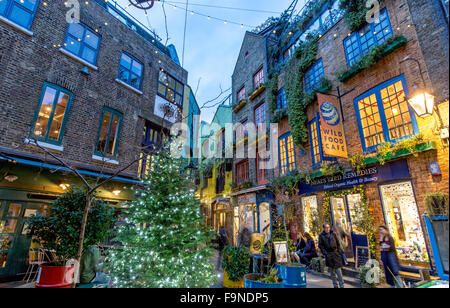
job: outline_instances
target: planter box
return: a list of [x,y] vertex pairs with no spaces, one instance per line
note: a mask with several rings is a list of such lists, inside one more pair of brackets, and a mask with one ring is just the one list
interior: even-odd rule
[[[403,149],[398,151],[387,154],[384,158],[385,161],[388,161],[396,159],[414,154],[407,149]],[[432,142],[427,142],[420,144],[416,145],[416,153],[434,150],[437,148],[436,144],[433,140]],[[369,157],[364,160],[363,165],[370,165],[380,163],[379,156],[375,156],[373,157]]]
[[277,276],[284,281],[284,288],[306,288],[307,284],[306,279],[306,267],[303,265],[294,265],[290,266],[281,264],[276,264],[275,266],[277,269]]
[[233,112],[236,113],[240,110],[247,104],[247,100],[244,99],[244,100],[239,101],[237,107],[236,105],[233,109]]
[[284,287],[283,280],[282,282],[281,278],[279,283],[264,283],[256,281],[257,280],[267,275],[261,274],[248,274],[244,276],[244,288],[260,288],[258,289],[267,288],[282,288]]
[[253,100],[258,96],[266,89],[265,84],[261,84],[259,88],[258,88],[250,95],[249,100]]

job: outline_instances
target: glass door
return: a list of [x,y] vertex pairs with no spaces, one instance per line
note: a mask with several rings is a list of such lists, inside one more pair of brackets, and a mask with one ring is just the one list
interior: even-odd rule
[[270,240],[271,234],[271,221],[270,204],[266,202],[264,202],[259,205],[259,221],[260,233],[264,233],[265,237],[265,243],[266,243]]
[[333,219],[333,224],[335,225],[339,223],[340,225],[347,234],[348,235],[347,239],[348,243],[347,248],[345,254],[347,258],[352,259],[353,257],[353,246],[351,242],[351,228],[350,219],[349,219],[347,206],[344,197],[330,197],[330,201],[332,209]]
[[[318,210],[317,197],[315,196],[308,196],[301,199],[303,216],[303,232],[307,232],[314,237],[318,236],[317,231],[316,232],[312,231],[314,230],[313,224],[316,216],[318,217]],[[320,225],[319,230],[321,230],[321,226]]]
[[399,258],[401,264],[406,266],[429,267],[429,259],[419,213],[412,186],[410,181],[400,183],[380,185],[380,191],[385,219],[386,223],[395,242]]
[[10,275],[14,267],[17,267],[17,261],[14,257],[14,249],[17,244],[17,239],[20,227],[20,219],[23,209],[23,204],[15,202],[2,201],[0,207],[0,274],[5,275]]

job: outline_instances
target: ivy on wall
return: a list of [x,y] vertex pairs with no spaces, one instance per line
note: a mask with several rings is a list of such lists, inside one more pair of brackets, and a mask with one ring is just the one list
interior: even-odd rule
[[271,114],[274,114],[277,108],[277,104],[278,84],[278,80],[279,74],[277,73],[273,73],[269,76],[270,78],[268,82],[268,96],[270,111]]
[[344,197],[350,195],[359,194],[361,197],[361,203],[355,207],[356,214],[356,218],[351,222],[356,228],[362,232],[367,235],[369,246],[370,253],[372,258],[376,259],[376,243],[375,232],[376,232],[374,223],[373,216],[369,208],[369,204],[365,187],[363,186],[355,186],[351,189],[339,191],[329,192],[331,191],[325,191],[323,201],[323,213],[325,222],[331,224],[331,205],[330,201],[331,197]]
[[304,72],[313,64],[316,58],[318,46],[318,35],[308,37],[306,41],[300,44],[295,53],[295,57],[291,58],[287,64],[283,77],[284,78],[286,98],[288,103],[288,108],[289,124],[291,128],[291,132],[295,144],[299,146],[305,144],[308,140],[307,118],[306,111],[306,106],[311,99],[310,97],[311,93],[304,93],[303,82]]
[[[372,6],[366,7],[367,0],[340,0],[340,8],[345,10],[344,15],[344,19],[350,30],[353,31],[360,29],[366,22],[366,16]],[[384,3],[384,0],[378,0],[380,5]]]

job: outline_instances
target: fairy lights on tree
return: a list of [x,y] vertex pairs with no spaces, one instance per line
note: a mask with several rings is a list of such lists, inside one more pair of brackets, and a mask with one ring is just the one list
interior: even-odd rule
[[209,244],[214,234],[203,225],[204,218],[200,212],[200,202],[195,196],[189,175],[185,168],[186,162],[182,159],[173,159],[166,150],[152,157],[153,166],[144,182],[145,186],[141,189],[136,190],[136,199],[130,203],[126,210],[125,220],[119,228],[116,240],[122,244],[110,250],[107,258],[107,262],[114,287],[127,288],[196,288],[209,287],[216,282],[216,276],[211,259],[213,251]]

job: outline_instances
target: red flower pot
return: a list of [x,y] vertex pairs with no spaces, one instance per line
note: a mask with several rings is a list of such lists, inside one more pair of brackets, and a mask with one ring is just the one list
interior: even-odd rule
[[74,277],[75,266],[41,266],[41,271],[39,281],[34,285],[38,288],[70,288],[72,284]]

